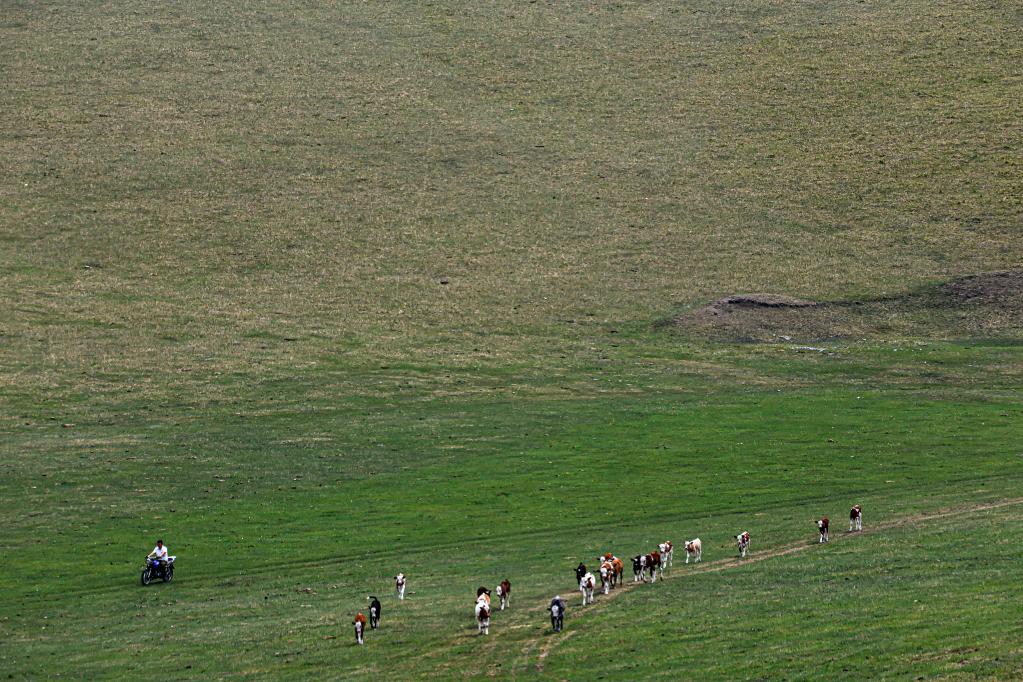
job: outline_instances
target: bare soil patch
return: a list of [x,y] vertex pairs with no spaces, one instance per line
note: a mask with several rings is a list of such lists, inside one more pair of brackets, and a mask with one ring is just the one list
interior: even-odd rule
[[775,294],[731,295],[662,322],[662,326],[683,332],[722,340],[760,342],[796,341],[802,342],[896,334],[900,335],[951,338],[978,337],[1019,338],[1023,332],[1023,268],[968,276],[895,296],[827,301],[811,301]]

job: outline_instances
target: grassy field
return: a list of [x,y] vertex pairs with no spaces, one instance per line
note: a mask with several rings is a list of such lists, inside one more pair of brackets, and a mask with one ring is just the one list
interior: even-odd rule
[[[1020,267],[1023,15],[1003,2],[714,2],[236,3],[7,2],[0,29],[0,525],[0,672],[12,678],[126,678],[159,669],[178,678],[547,676],[559,679],[716,679],[1021,678],[1018,620],[1022,465],[1023,301],[1012,285],[980,297],[938,295],[963,276]],[[541,609],[554,592],[571,593],[573,566],[608,550],[624,556],[697,535],[705,541],[705,568],[675,567],[664,584],[631,588],[582,611],[574,591],[565,634],[552,636]],[[698,329],[658,324],[732,293],[767,292],[830,302],[869,301],[854,317],[773,320],[749,335],[712,322]],[[513,610],[496,616],[490,638],[476,638],[470,610],[476,585],[513,581]],[[159,535],[181,559],[173,584],[139,588],[140,559]],[[868,533],[814,548],[812,519],[828,514],[839,529],[852,502],[865,505]],[[383,629],[353,647],[348,623],[370,593],[384,598]],[[728,539],[748,527],[762,559],[736,566]],[[410,575],[410,598],[398,605],[389,578],[400,570]]]

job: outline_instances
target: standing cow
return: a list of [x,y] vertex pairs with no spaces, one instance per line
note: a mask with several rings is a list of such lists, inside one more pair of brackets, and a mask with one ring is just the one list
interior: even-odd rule
[[744,559],[747,555],[750,542],[750,535],[748,531],[745,531],[736,536],[737,543],[739,551],[739,557]]
[[498,585],[496,589],[500,602],[500,609],[503,610],[510,604],[510,596],[511,586],[509,581],[505,579]]
[[702,544],[700,538],[696,538],[685,543],[686,557],[686,564],[689,564],[690,557],[694,558],[694,563],[702,561]]
[[829,520],[827,517],[823,517],[816,522],[819,533],[819,544],[825,543],[829,542]]
[[400,573],[395,576],[395,582],[396,592],[399,600],[403,600],[404,598],[407,581],[406,580],[406,576],[402,573]]
[[587,572],[587,568],[585,564],[580,562],[580,564],[576,567],[575,571],[576,581],[578,582]]
[[857,531],[862,531],[862,512],[860,504],[855,504],[850,511],[850,532]]
[[379,627],[379,623],[381,614],[381,604],[376,596],[369,596],[370,604],[369,610],[370,612],[369,621],[371,629],[375,629]]

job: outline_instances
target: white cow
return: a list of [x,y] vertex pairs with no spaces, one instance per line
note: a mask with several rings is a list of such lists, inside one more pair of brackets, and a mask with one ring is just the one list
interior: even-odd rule
[[579,589],[582,593],[583,599],[583,606],[589,603],[593,603],[594,599],[593,595],[596,581],[592,573],[588,572],[580,579]]
[[400,573],[395,576],[395,583],[397,595],[400,601],[404,599],[406,585],[406,576],[402,573]]
[[694,559],[694,563],[702,561],[702,544],[700,538],[696,538],[685,543],[686,555],[686,564],[688,564],[691,557]]
[[661,554],[661,563],[662,575],[663,573],[663,568],[673,566],[673,544],[670,540],[658,545],[659,550]]

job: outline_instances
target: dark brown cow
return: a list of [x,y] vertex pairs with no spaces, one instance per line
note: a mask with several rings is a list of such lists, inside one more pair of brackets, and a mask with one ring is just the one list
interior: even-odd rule
[[860,504],[855,504],[850,511],[850,532],[862,530],[862,512]]
[[819,543],[825,543],[829,542],[829,520],[826,516],[816,521],[820,536]]
[[663,566],[661,562],[661,555],[659,551],[656,550],[645,556],[645,567],[649,573],[651,583],[656,582],[658,572],[660,572],[663,578]]
[[510,598],[511,584],[506,578],[497,586],[497,592],[500,602],[500,609],[503,610],[510,604]]

